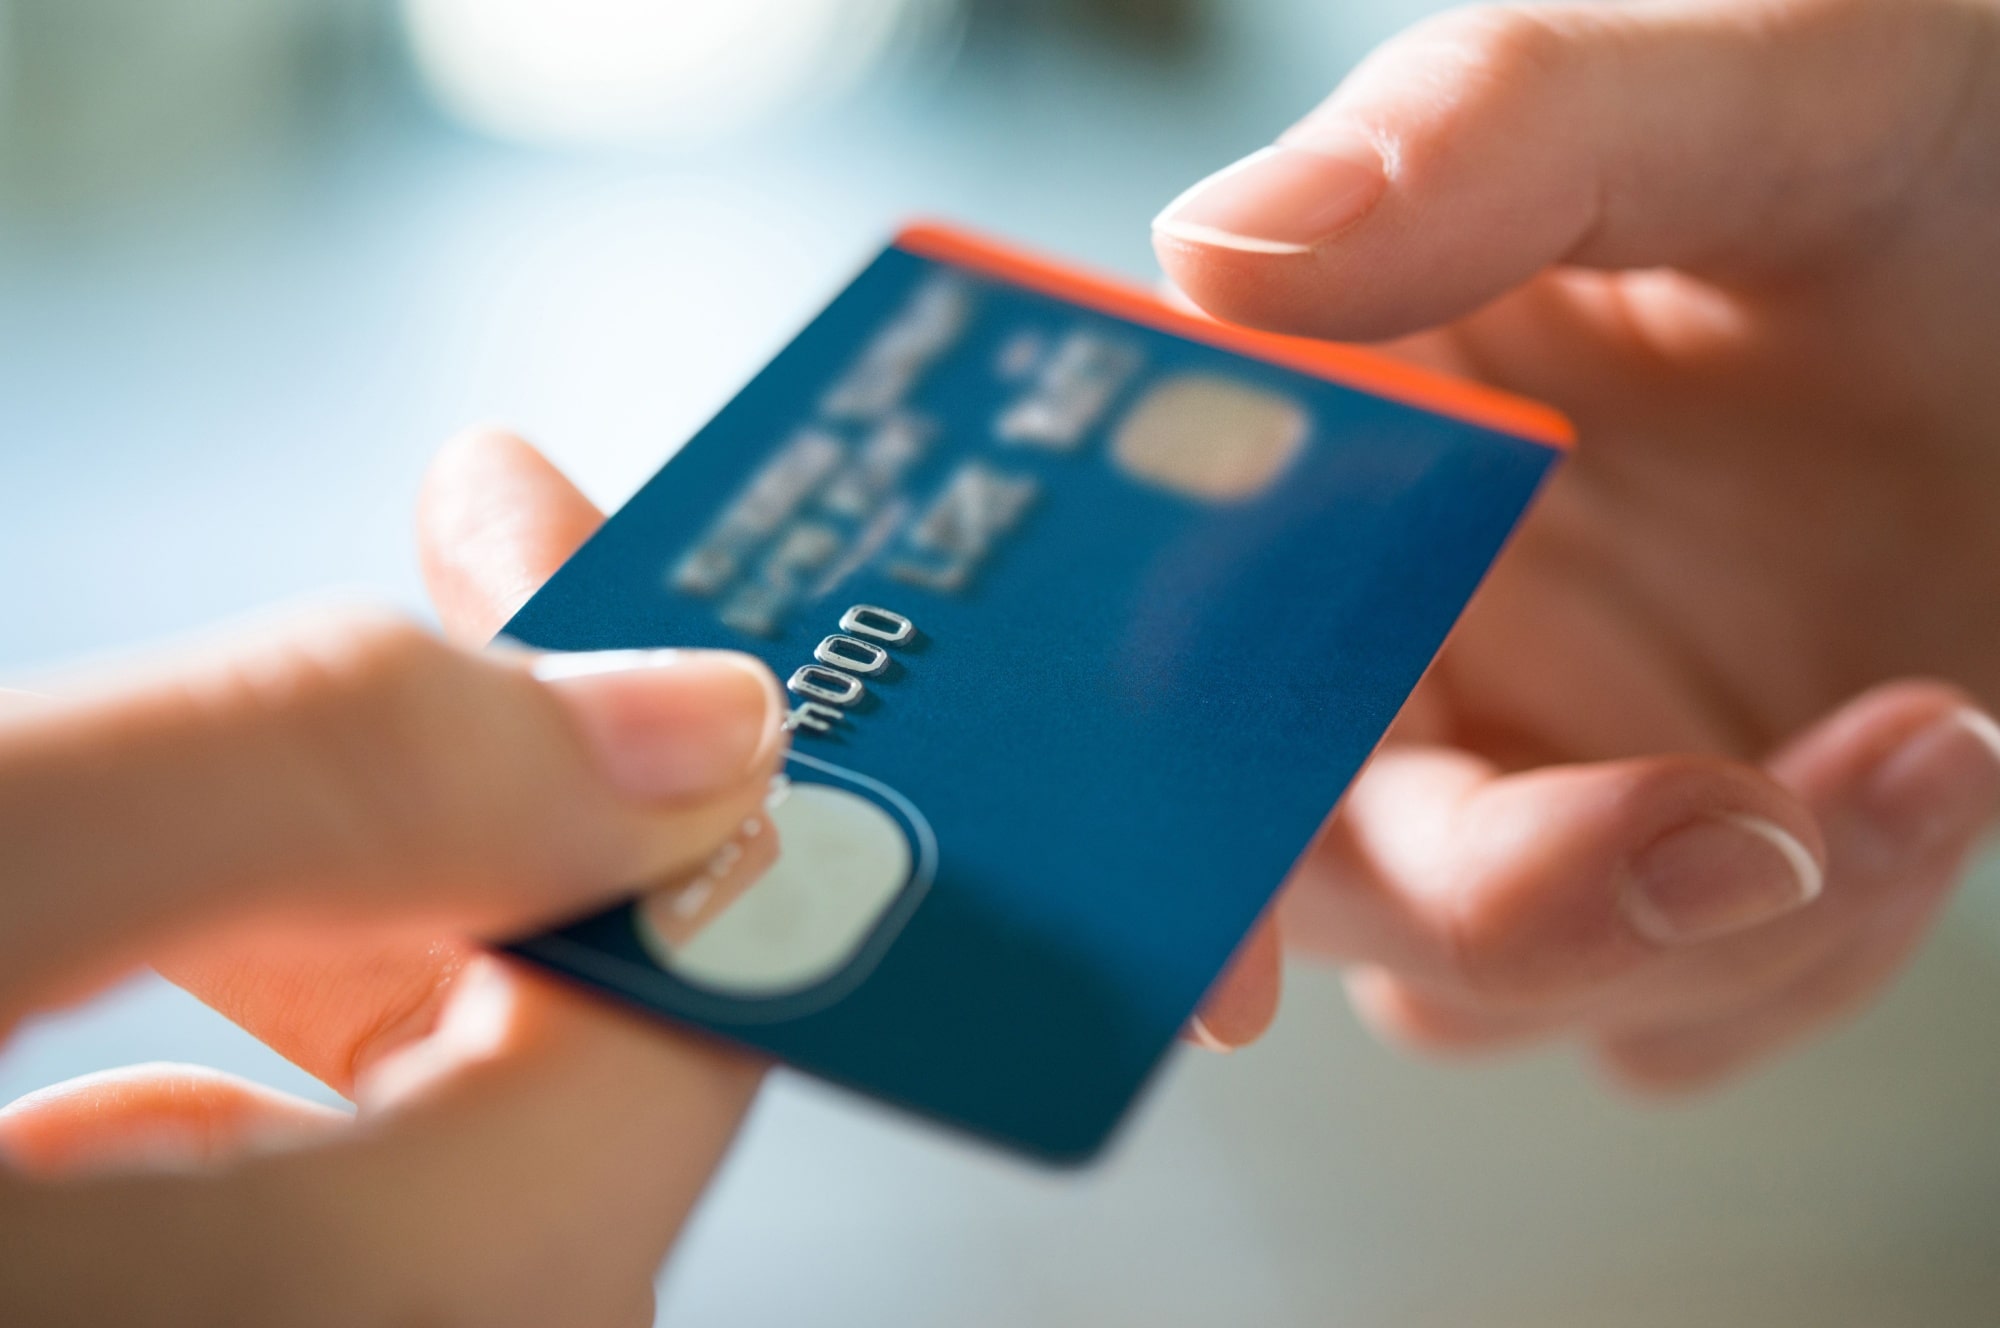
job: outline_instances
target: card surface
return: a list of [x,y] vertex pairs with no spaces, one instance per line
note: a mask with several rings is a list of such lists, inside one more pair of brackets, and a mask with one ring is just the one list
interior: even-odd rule
[[1049,1160],[1080,1161],[1098,1151],[1388,726],[1571,437],[1550,409],[1343,347],[1245,332],[1170,309],[1148,296],[939,227],[906,231],[551,579],[505,630],[527,646],[566,651],[681,645],[742,649],[766,659],[793,693],[793,750],[761,827],[763,873],[718,906],[692,887],[606,912],[511,948],[549,968],[839,1083]]

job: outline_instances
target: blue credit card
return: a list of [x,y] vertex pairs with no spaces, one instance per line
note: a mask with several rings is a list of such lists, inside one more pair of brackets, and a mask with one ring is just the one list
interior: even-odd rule
[[884,1100],[1050,1160],[1081,1161],[1099,1150],[1385,731],[1568,442],[1568,425],[1544,407],[1342,348],[1224,328],[1125,289],[941,227],[906,231],[563,567],[504,630],[519,643],[560,651],[688,645],[742,649],[766,659],[793,694],[793,749],[764,821],[759,869],[718,907],[687,891],[621,906],[510,948],[563,974]]

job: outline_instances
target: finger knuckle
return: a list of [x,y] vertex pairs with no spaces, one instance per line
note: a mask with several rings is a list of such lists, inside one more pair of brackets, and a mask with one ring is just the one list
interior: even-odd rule
[[312,742],[309,749],[327,754],[350,754],[366,758],[413,749],[434,701],[449,694],[456,671],[453,655],[441,642],[409,621],[387,614],[350,612],[304,631],[278,647],[273,671],[275,711]]
[[1497,5],[1449,11],[1415,27],[1406,38],[1399,62],[1430,70],[1426,83],[1439,92],[1450,88],[1462,99],[1514,98],[1549,86],[1573,68],[1584,48],[1581,38],[1591,17],[1561,5]]
[[1754,767],[1716,756],[1686,754],[1646,758],[1628,765],[1626,776],[1612,783],[1605,815],[1611,823],[1647,827],[1655,834],[1681,824],[1707,815],[1746,812],[1783,819],[1792,799],[1768,774]]
[[[1336,97],[1364,118],[1378,119],[1402,170],[1419,176],[1483,149],[1494,138],[1548,123],[1579,73],[1589,68],[1591,20],[1571,6],[1529,4],[1479,7],[1451,11],[1425,21],[1368,59]],[[1408,115],[1411,107],[1422,107],[1422,115]]]
[[1457,54],[1463,67],[1486,76],[1498,85],[1557,74],[1572,52],[1572,40],[1559,12],[1542,6],[1508,5],[1465,10],[1446,16],[1432,33],[1432,40]]

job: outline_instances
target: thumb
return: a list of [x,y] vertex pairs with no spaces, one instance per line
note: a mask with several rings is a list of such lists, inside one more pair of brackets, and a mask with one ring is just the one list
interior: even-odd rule
[[1463,316],[1555,263],[1605,268],[1677,267],[1722,280],[1794,271],[1841,256],[1870,235],[1944,143],[1992,11],[1973,6],[1882,5],[1840,0],[1675,0],[1614,6],[1571,4],[1481,7],[1451,12],[1417,26],[1371,55],[1329,100],[1264,149],[1192,187],[1155,220],[1155,245],[1170,277],[1201,306],[1220,317],[1295,334],[1381,340]]
[[782,746],[783,703],[770,673],[750,658],[721,652],[664,651],[542,657],[481,655],[457,649],[393,618],[350,614],[272,627],[11,715],[0,725],[0,866],[12,888],[0,895],[0,969],[8,1010],[106,980],[164,942],[223,918],[357,919],[435,930],[491,933],[578,914],[621,893],[692,869],[756,809]]

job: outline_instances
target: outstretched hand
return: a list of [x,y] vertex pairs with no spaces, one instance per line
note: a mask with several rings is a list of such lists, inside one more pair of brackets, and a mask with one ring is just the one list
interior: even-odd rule
[[1730,1074],[1856,1006],[1893,974],[1930,925],[2000,800],[2000,489],[2000,9],[1989,0],[1651,0],[1464,10],[1421,25],[1374,54],[1333,96],[1264,151],[1190,189],[1155,222],[1158,255],[1181,290],[1215,316],[1290,334],[1390,342],[1395,352],[1554,403],[1574,418],[1583,440],[1289,888],[1281,918],[1290,943],[1346,962],[1360,1009],[1390,1034],[1433,1049],[1475,1049],[1559,1034],[1581,1037],[1618,1076],[1643,1087],[1688,1088]]

